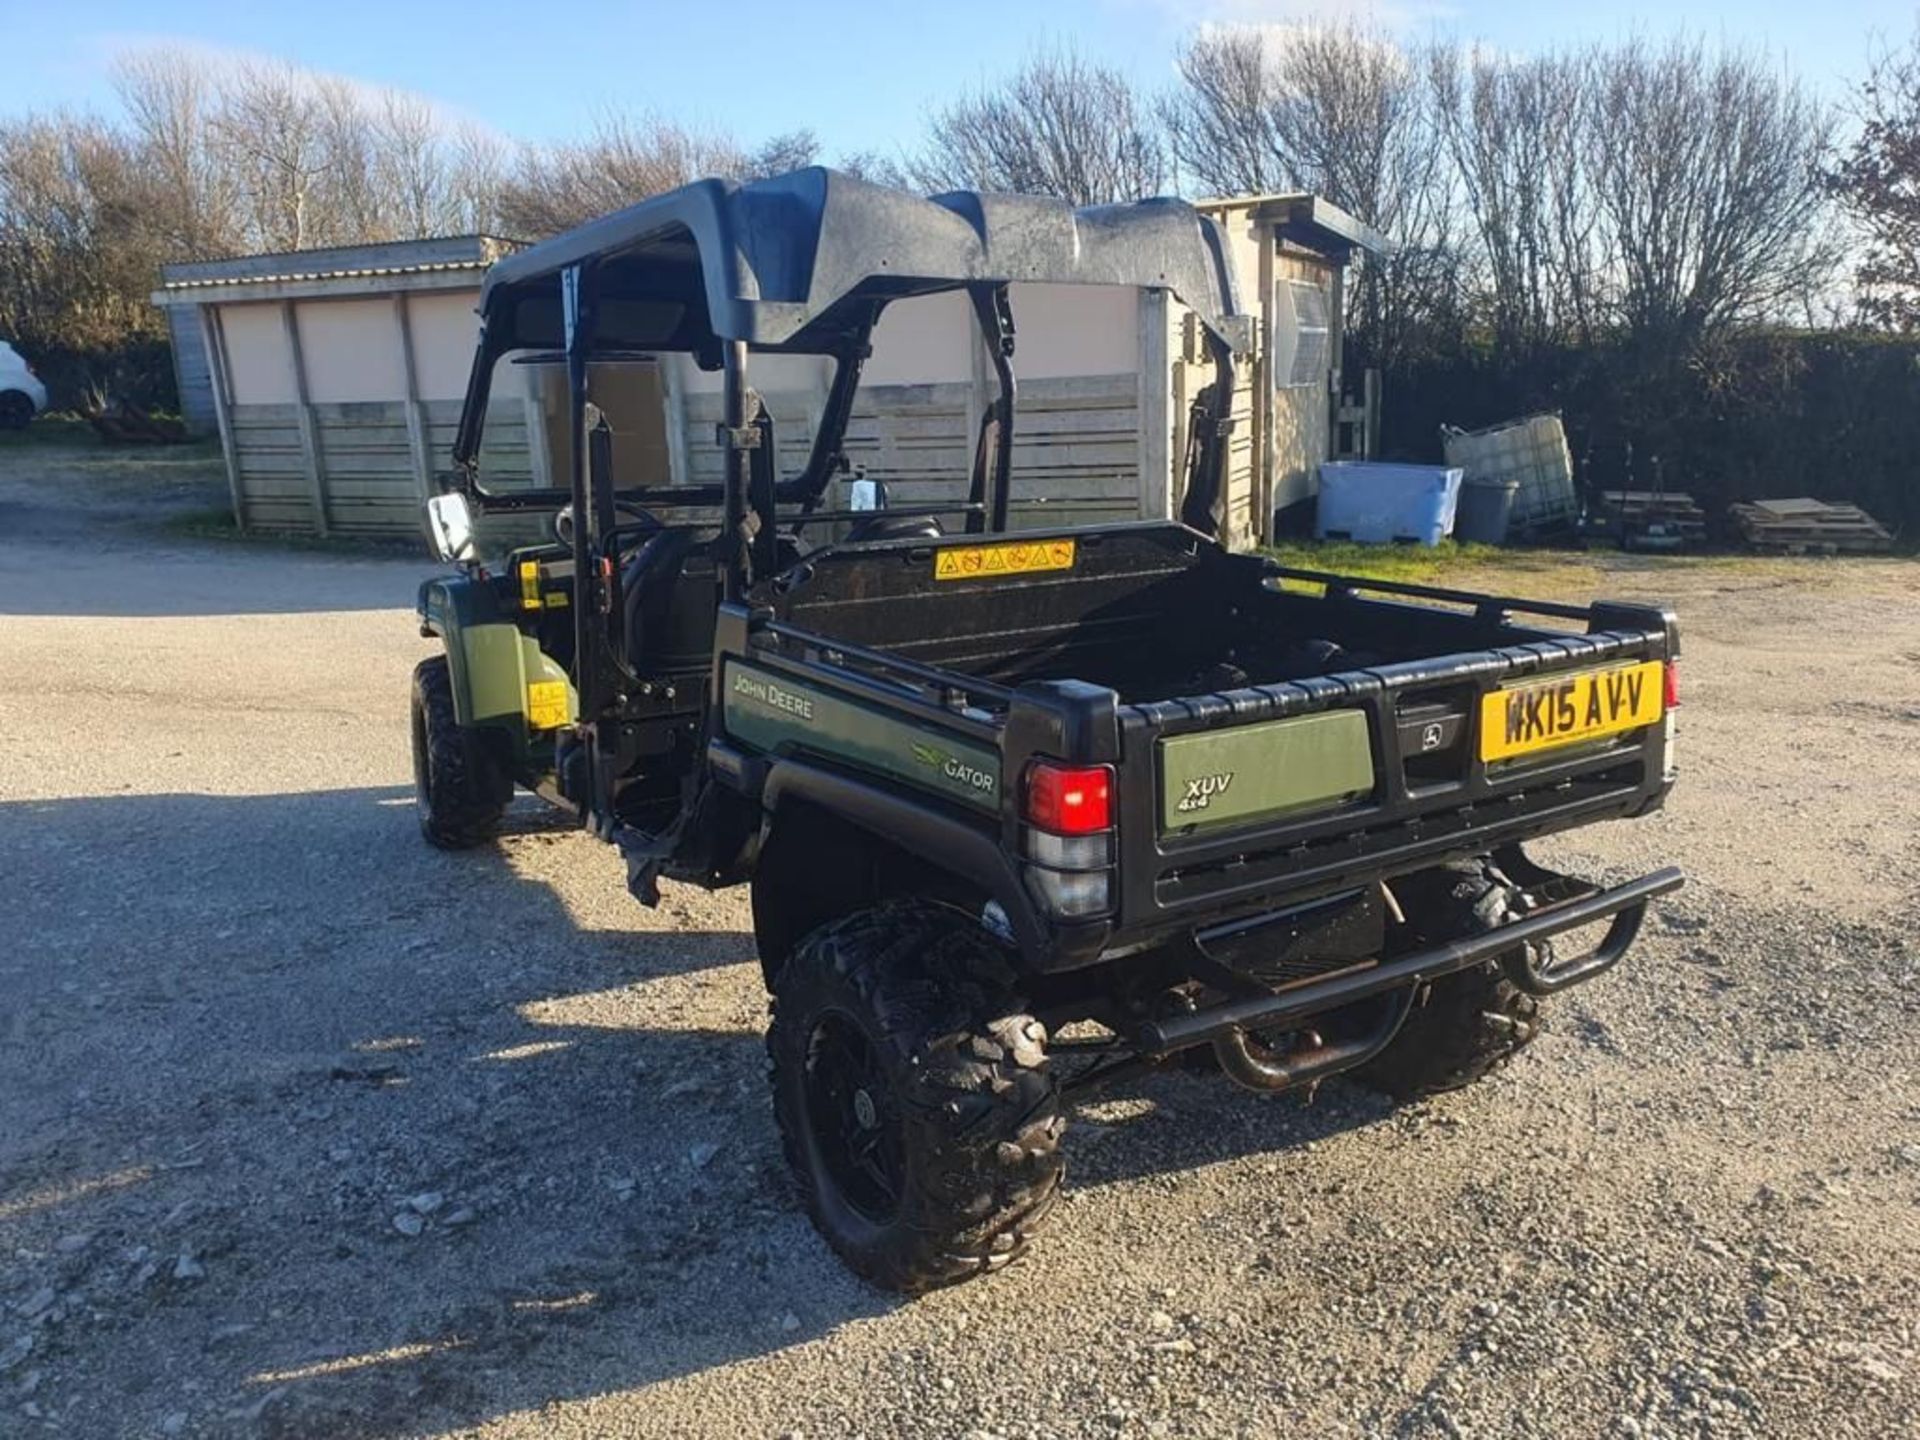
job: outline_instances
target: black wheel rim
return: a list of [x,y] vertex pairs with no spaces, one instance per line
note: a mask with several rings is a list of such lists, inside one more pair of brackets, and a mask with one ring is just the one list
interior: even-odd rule
[[809,1035],[805,1065],[805,1090],[809,1125],[821,1170],[848,1205],[872,1223],[885,1223],[898,1212],[902,1167],[897,1130],[877,1052],[862,1030],[847,1016],[831,1012],[817,1020]]

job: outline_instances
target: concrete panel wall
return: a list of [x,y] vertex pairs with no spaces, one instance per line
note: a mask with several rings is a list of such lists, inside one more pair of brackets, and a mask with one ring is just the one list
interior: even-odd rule
[[422,400],[455,400],[464,397],[478,335],[477,289],[409,294],[406,302],[415,351],[417,377]]
[[884,311],[873,335],[873,352],[863,372],[865,382],[874,385],[933,383],[970,380],[973,376],[977,329],[970,299],[960,291],[896,301]]
[[[323,517],[329,533],[400,537],[420,535],[421,491],[414,468],[405,407],[401,402],[317,402],[311,407],[318,450],[322,458],[322,518],[315,515],[315,494],[305,469],[297,404],[235,404],[230,414],[244,525],[251,530],[316,533]],[[491,408],[479,465],[483,483],[497,489],[527,488],[532,482],[525,406],[516,398]],[[424,406],[429,450],[442,458],[450,451],[460,412],[459,401],[437,401]]]
[[311,400],[315,403],[391,401],[406,394],[405,368],[392,299],[382,297],[362,300],[307,300],[294,305]]
[[291,351],[286,341],[279,304],[271,302],[222,305],[219,311],[228,362],[233,404],[239,405],[293,404],[298,398]]
[[1138,369],[1140,292],[1127,287],[1049,284],[1017,284],[1010,287],[1009,297],[1016,328],[1016,367],[1021,380],[1133,374]]

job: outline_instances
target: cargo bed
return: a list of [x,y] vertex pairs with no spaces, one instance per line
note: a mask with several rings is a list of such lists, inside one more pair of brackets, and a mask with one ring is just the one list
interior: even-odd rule
[[[998,760],[998,805],[1035,756],[1115,766],[1119,886],[1113,934],[1135,944],[1271,904],[1278,893],[1300,901],[1597,819],[1639,813],[1658,804],[1668,784],[1664,670],[1676,647],[1672,617],[1655,607],[1547,604],[1283,569],[1256,556],[1231,555],[1179,526],[1153,523],[1031,537],[1032,546],[1072,545],[1032,572],[939,579],[936,555],[965,537],[824,552],[781,581],[757,649],[770,665],[792,663],[883,717],[947,732],[974,768]],[[1572,738],[1550,732],[1570,712],[1602,720]]]

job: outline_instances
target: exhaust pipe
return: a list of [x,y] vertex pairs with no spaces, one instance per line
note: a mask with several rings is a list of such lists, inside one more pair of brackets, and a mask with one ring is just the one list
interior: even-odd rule
[[1363,1063],[1380,1053],[1394,1039],[1413,1005],[1417,985],[1387,995],[1381,1020],[1363,1034],[1328,1044],[1317,1030],[1296,1031],[1301,1043],[1278,1052],[1244,1030],[1239,1028],[1211,1042],[1215,1058],[1227,1077],[1247,1090],[1271,1094],[1308,1085]]

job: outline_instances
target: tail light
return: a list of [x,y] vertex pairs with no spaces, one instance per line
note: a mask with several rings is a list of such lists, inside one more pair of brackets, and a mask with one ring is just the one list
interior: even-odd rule
[[1028,768],[1023,810],[1027,823],[1058,834],[1079,835],[1110,829],[1112,773],[1110,766],[1067,767],[1040,760]]
[[1105,914],[1111,909],[1114,842],[1112,823],[1112,766],[1073,767],[1043,760],[1032,763],[1024,778],[1022,792],[1023,845],[1027,886],[1038,902],[1055,917],[1077,919]]
[[1664,665],[1663,692],[1663,759],[1662,778],[1664,783],[1672,783],[1677,777],[1676,747],[1677,733],[1677,708],[1680,704],[1677,662],[1670,660]]

